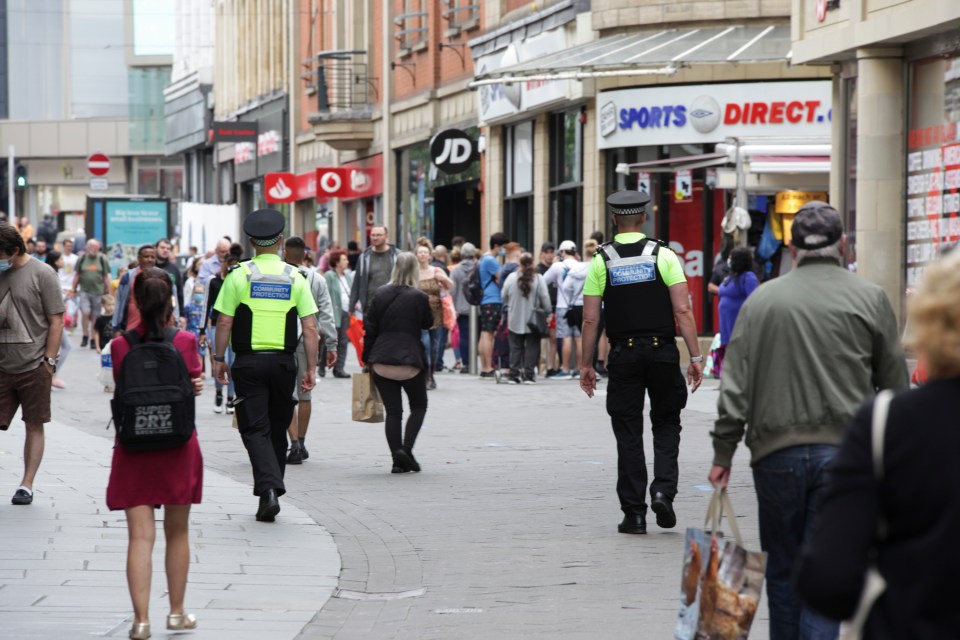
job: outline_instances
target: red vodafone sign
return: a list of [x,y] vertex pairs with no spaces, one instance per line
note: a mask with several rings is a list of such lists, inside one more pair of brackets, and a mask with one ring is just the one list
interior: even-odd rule
[[90,173],[95,176],[104,176],[110,171],[110,160],[107,155],[98,152],[90,155],[87,159],[87,168]]
[[382,161],[380,155],[371,158],[347,164],[343,167],[335,168],[327,168],[321,167],[316,170],[316,193],[318,197],[331,197],[345,199],[365,198],[380,194],[382,190]]

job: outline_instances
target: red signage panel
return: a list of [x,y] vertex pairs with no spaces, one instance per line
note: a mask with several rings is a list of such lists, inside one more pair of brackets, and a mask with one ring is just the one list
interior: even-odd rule
[[268,203],[291,203],[296,201],[296,194],[295,190],[296,178],[292,173],[279,172],[275,173],[269,173],[264,176],[264,188],[265,198]]
[[332,197],[344,199],[355,199],[371,197],[382,193],[382,154],[358,161],[347,163],[341,168],[321,167],[316,170],[316,197]]

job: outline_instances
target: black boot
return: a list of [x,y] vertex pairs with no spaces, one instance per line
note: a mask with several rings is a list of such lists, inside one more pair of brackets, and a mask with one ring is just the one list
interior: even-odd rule
[[434,370],[433,366],[428,367],[427,390],[435,390],[437,387],[436,383],[434,379]]
[[267,522],[273,522],[280,510],[280,506],[276,489],[269,489],[263,493],[260,497],[259,507],[256,516],[256,521]]

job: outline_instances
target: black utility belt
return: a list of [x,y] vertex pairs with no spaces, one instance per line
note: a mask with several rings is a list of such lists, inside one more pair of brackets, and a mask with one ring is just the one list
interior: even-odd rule
[[617,346],[630,349],[636,347],[648,347],[657,348],[669,344],[675,345],[676,340],[675,336],[640,336],[636,337],[613,339],[609,340],[611,346],[616,347]]

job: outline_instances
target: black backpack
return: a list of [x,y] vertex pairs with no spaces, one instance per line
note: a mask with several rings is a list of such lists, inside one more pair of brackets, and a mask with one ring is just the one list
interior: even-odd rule
[[480,261],[477,259],[471,271],[466,278],[463,293],[465,299],[468,304],[476,306],[481,304],[483,298],[484,290],[480,277]]
[[111,408],[119,443],[129,449],[139,451],[152,451],[168,449],[183,445],[191,438],[195,428],[195,397],[193,384],[183,358],[172,341],[178,330],[169,327],[164,333],[164,341],[143,341],[138,331],[128,331],[123,335],[132,348],[122,362]]

